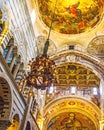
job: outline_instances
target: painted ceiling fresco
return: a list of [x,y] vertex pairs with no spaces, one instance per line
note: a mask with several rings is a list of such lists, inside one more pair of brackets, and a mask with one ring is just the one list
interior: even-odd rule
[[[91,30],[99,21],[102,13],[104,4],[104,0],[57,0],[54,17],[52,27],[52,29],[60,33],[67,34],[76,34]],[[41,16],[42,19],[46,25],[50,27],[50,26],[52,15],[54,11],[54,7],[56,0],[38,0],[39,9]]]
[[96,130],[94,123],[86,116],[80,113],[76,112],[72,113],[72,112],[69,113],[66,112],[62,113],[52,119],[48,125],[48,126],[47,130]]

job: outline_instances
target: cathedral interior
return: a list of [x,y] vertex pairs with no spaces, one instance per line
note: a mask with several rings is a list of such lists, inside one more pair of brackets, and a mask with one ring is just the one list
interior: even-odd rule
[[104,60],[104,0],[33,0],[0,0],[0,130],[104,130]]

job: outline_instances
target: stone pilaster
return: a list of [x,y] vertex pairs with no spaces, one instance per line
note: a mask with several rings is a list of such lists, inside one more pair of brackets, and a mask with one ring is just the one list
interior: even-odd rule
[[101,115],[101,120],[99,122],[100,126],[100,130],[104,130],[104,93],[103,95],[104,89],[104,80],[102,79],[101,78],[100,85],[100,101]]

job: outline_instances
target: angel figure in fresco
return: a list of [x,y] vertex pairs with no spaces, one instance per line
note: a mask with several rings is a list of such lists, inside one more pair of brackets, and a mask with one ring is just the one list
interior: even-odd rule
[[70,8],[70,6],[65,8],[67,12],[71,14],[76,18],[80,15],[81,15],[81,11],[82,10],[78,9],[78,7],[80,3],[80,2],[75,3],[77,4],[73,4]]

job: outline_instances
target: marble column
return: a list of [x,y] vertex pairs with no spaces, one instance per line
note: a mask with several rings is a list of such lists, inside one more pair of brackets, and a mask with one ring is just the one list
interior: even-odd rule
[[30,112],[32,101],[33,100],[33,96],[31,92],[30,92],[28,96],[28,100],[27,105],[25,109],[23,117],[21,123],[19,130],[26,130],[26,125],[28,120],[28,116]]
[[12,45],[11,45],[7,54],[5,60],[7,62],[10,55],[12,51],[14,46]]
[[13,74],[14,80],[16,76],[20,66],[20,62],[18,63],[17,64],[13,73]]
[[103,95],[104,89],[104,79],[101,79],[100,84],[100,101],[101,115],[101,120],[99,121],[100,125],[100,130],[104,130],[104,93]]
[[23,70],[19,70],[19,71],[16,76],[15,80],[18,85],[20,82],[23,78]]
[[15,54],[10,65],[10,71],[12,71],[15,61],[17,57],[17,55]]

